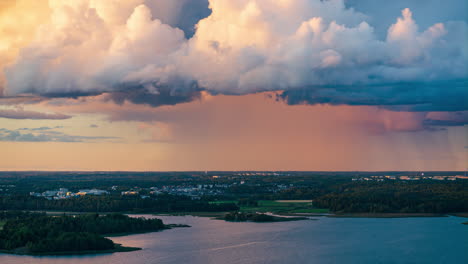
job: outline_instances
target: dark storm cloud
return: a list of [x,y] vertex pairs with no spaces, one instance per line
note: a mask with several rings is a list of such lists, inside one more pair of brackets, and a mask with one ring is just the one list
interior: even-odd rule
[[387,109],[395,111],[461,111],[468,110],[468,81],[453,81],[449,82],[421,83],[398,84],[373,86],[351,87],[347,86],[335,87],[324,87],[287,90],[277,95],[277,100],[282,100],[291,105],[304,104],[359,105],[363,105],[380,106]]
[[201,98],[201,90],[195,87],[191,90],[183,89],[178,90],[165,87],[157,88],[153,87],[149,89],[143,87],[131,88],[106,94],[105,100],[112,101],[117,104],[122,104],[127,101],[136,104],[141,104],[148,105],[154,107],[165,105],[177,105],[175,104],[190,102],[197,99]]
[[40,94],[44,97],[49,98],[71,98],[76,99],[80,97],[95,96],[102,94],[105,91],[94,91],[90,92],[78,91],[69,91],[65,92],[55,92],[51,93],[47,92]]

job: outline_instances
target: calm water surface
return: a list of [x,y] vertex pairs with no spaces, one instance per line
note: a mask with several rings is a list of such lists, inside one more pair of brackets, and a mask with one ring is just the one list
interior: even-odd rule
[[468,225],[461,225],[468,219],[459,217],[378,219],[362,218],[333,218],[319,217],[317,221],[304,221],[273,223],[234,223],[200,217],[184,216],[160,216],[165,223],[189,224],[192,228],[180,228],[159,232],[112,238],[115,242],[128,246],[143,247],[141,251],[100,255],[81,256],[41,257],[19,256],[0,254],[0,264],[26,264],[30,263],[53,264],[71,264],[75,263],[100,264],[108,263],[123,264],[181,263],[185,264],[220,263],[224,264],[239,263],[347,263],[468,263]]

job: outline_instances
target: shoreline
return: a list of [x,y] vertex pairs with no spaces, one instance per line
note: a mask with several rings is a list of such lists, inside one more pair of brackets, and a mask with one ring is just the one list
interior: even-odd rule
[[318,214],[288,214],[280,214],[278,215],[293,216],[298,216],[319,217],[342,218],[406,218],[429,217],[447,217],[452,216],[464,218],[468,218],[468,213],[449,213],[445,214],[431,213],[340,213]]
[[[468,218],[468,213],[450,213],[446,214],[430,213],[329,213],[325,214],[309,213],[283,213],[265,212],[268,214],[272,214],[276,216],[283,217],[319,217],[342,218],[407,218],[430,217],[447,217],[452,216],[464,218]],[[221,212],[217,213],[213,212],[193,212],[187,213],[179,212],[181,213],[159,214],[150,214],[156,216],[185,216],[204,217],[208,217],[218,221],[224,214],[230,212]]]
[[[269,213],[280,216],[301,217],[321,217],[344,218],[401,218],[424,217],[444,217],[453,216],[465,218],[468,218],[468,212],[448,213],[444,214],[438,213],[302,213],[272,212],[262,212],[265,213]],[[205,217],[214,218],[223,217],[227,212],[182,212],[160,213],[142,213],[122,212],[118,212],[127,215],[141,215],[164,216],[184,216]],[[62,211],[64,212],[56,211],[30,211],[33,212],[44,212],[51,215],[60,215],[64,214],[69,215],[93,213],[95,212],[80,212]],[[99,213],[104,214],[114,213],[116,212],[109,212],[105,213]]]
[[[4,250],[0,249],[0,254],[22,255],[27,256],[62,256],[85,255],[110,254],[120,252],[129,252],[141,250],[143,249],[139,247],[123,246],[122,244],[114,243],[115,247],[114,249],[104,250],[97,250],[75,251],[49,252],[33,253],[25,251],[24,248],[21,248],[13,250]],[[192,226],[181,224],[167,224],[166,228],[156,231],[129,232],[118,233],[112,234],[103,234],[102,236],[106,238],[112,239],[114,237],[118,237],[134,235],[141,234],[156,233],[175,228],[186,228]]]
[[120,244],[115,243],[115,248],[108,250],[98,250],[76,251],[72,251],[52,252],[48,252],[34,253],[26,252],[19,250],[0,250],[0,254],[7,254],[23,256],[31,256],[35,257],[48,256],[60,256],[89,255],[93,255],[110,254],[120,252],[129,252],[142,250],[142,248],[137,247],[133,247],[123,246]]
[[[398,218],[421,217],[444,217],[453,216],[465,218],[468,218],[468,212],[448,213],[444,214],[440,213],[299,213],[277,212],[257,212],[262,213],[273,214],[279,216],[302,217],[324,217],[347,218]],[[185,216],[204,217],[215,218],[224,216],[227,212],[190,212],[150,213],[152,212],[145,213],[123,212],[100,212],[99,214],[119,213],[129,215],[140,215],[163,216]],[[96,212],[84,212],[62,211],[51,211],[31,210],[30,212],[44,212],[49,215],[76,215],[94,213]],[[186,226],[169,225],[170,227],[184,227]],[[9,211],[8,209],[3,211]]]
[[428,217],[448,217],[449,215],[450,214],[445,214],[425,213],[348,213],[344,214],[334,214],[328,215],[325,217],[336,218],[407,218]]
[[[37,235],[26,238],[21,238],[14,242],[16,244],[7,244],[11,241],[2,232],[2,237],[5,241],[2,240],[2,246],[0,253],[16,255],[41,256],[80,255],[107,254],[107,253],[126,252],[142,250],[140,247],[129,246],[125,246],[112,240],[111,237],[127,236],[135,234],[140,234],[158,232],[170,229],[190,226],[182,224],[164,224],[160,219],[152,220],[146,220],[126,215],[120,214],[115,217],[108,217],[104,216],[104,224],[108,224],[111,221],[124,221],[124,224],[137,224],[136,228],[127,228],[113,229],[108,229],[108,231],[116,231],[120,230],[122,232],[104,233],[99,233],[96,231],[87,231],[90,229],[83,228],[72,231],[59,227],[58,228],[62,232],[48,238],[51,244],[44,244],[48,247],[35,247],[35,243],[45,243],[39,238],[44,236],[44,232]],[[69,219],[77,219],[77,225],[90,224],[102,225],[103,223],[97,223],[95,218],[80,218],[76,215],[66,218],[63,215],[63,224],[74,223]],[[56,247],[61,241],[61,234],[72,234],[72,241],[68,236],[66,241],[74,242],[75,237],[80,238],[78,247],[77,242],[63,247]],[[12,218],[13,230],[17,230],[14,224],[18,225],[22,224],[28,228],[30,227],[25,223],[36,219],[20,219],[19,224]],[[49,221],[56,218],[50,214],[43,213],[38,216],[40,220]],[[17,234],[11,231],[11,228],[7,230],[15,235]],[[86,236],[79,236],[79,234],[86,234]],[[49,223],[56,224],[56,221]],[[50,226],[51,230],[55,226]],[[36,230],[31,227],[33,231]],[[27,214],[24,215],[31,217]]]
[[110,234],[103,234],[102,236],[107,238],[118,237],[133,235],[141,234],[154,233],[160,232],[171,229],[176,228],[186,228],[191,227],[191,226],[183,224],[166,224],[164,229],[159,230],[155,231],[150,231],[132,232],[126,232]]

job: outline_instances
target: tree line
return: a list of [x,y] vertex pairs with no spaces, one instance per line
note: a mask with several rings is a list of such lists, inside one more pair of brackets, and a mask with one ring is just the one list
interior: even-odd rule
[[52,210],[65,211],[88,212],[121,212],[152,213],[183,212],[207,212],[230,211],[237,210],[240,208],[234,203],[215,204],[202,200],[193,200],[186,196],[164,195],[159,195],[155,198],[149,198],[143,199],[138,196],[113,196],[109,195],[99,196],[92,196],[92,195],[56,200],[50,200],[40,197],[35,197],[24,195],[17,195],[15,196],[6,196],[0,197],[0,210]]
[[370,184],[366,183],[358,184],[347,184],[342,186],[341,190],[332,192],[314,199],[313,206],[321,208],[327,208],[334,212],[357,213],[443,213],[468,212],[468,189],[466,184],[448,183],[439,184],[427,183],[414,183],[399,182],[388,184]]
[[29,253],[76,252],[94,250],[110,250],[115,249],[114,243],[102,235],[107,235],[129,232],[147,232],[158,231],[167,228],[160,219],[155,219],[133,218],[120,214],[111,214],[102,216],[98,214],[92,214],[72,216],[49,216],[38,214],[22,213],[24,214],[17,214],[15,218],[9,218],[0,232],[0,250],[13,251],[23,247]]

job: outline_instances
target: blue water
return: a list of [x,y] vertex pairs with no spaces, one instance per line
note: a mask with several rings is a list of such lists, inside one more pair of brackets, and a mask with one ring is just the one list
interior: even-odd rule
[[165,223],[190,224],[192,228],[179,228],[160,232],[112,238],[115,242],[128,246],[143,247],[142,251],[86,256],[36,257],[0,254],[0,264],[24,264],[28,263],[59,264],[85,263],[102,264],[106,263],[119,264],[184,263],[225,263],[344,263],[468,263],[468,225],[461,225],[468,219],[459,217],[374,219],[370,218],[334,218],[318,217],[316,221],[309,220],[303,221],[272,223],[234,223],[200,217],[184,216],[162,216]]

